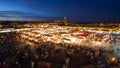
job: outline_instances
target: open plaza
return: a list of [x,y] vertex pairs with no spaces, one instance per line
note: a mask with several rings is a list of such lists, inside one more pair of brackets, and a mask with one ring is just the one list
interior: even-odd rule
[[[51,25],[49,26],[45,26],[20,28],[9,28],[1,29],[0,34],[1,55],[1,64],[7,64],[8,67],[13,67],[18,66],[18,68],[22,68],[27,67],[32,68],[30,67],[37,68],[41,68],[41,64],[44,68],[44,64],[46,67],[48,63],[49,64],[48,67],[56,68],[56,67],[60,68],[63,66],[65,66],[73,68],[81,68],[79,67],[86,68],[92,68],[97,67],[102,68],[101,66],[115,67],[119,67],[120,49],[120,37],[119,30],[111,32],[112,31],[106,31],[88,30],[84,30],[72,27],[65,26]],[[12,55],[10,56],[9,54],[11,53]],[[11,60],[13,64],[9,64],[11,63]],[[26,65],[22,64],[25,63]],[[9,59],[9,60],[6,59],[10,58]],[[24,59],[23,61],[21,60]],[[55,59],[56,61],[53,60]]]

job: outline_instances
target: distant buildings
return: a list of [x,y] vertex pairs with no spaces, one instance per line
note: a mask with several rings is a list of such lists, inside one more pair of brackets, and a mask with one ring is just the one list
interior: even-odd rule
[[60,24],[61,27],[68,28],[79,28],[79,30],[85,30],[86,31],[91,30],[95,31],[93,30],[98,31],[107,31],[114,32],[112,31],[116,32],[120,30],[120,23],[118,22],[113,22],[107,23],[109,22],[105,23],[107,22],[84,22],[80,23],[80,21],[76,26],[76,23],[75,22],[71,23],[67,23],[67,19],[65,16],[63,20],[56,20],[52,22],[44,22],[46,21],[42,22],[35,22],[29,21],[29,22],[15,21],[10,21],[2,22],[1,20],[0,25],[0,29],[5,28],[22,28],[26,27],[30,28],[35,27],[44,27],[56,25],[59,26]]
[[67,19],[65,15],[64,20],[56,20],[52,23],[50,24],[55,24],[62,25],[66,25],[67,23]]
[[0,28],[3,28],[3,26],[4,25],[0,24]]

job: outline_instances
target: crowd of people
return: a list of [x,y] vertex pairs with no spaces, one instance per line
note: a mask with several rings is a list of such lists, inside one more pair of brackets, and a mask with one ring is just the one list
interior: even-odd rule
[[[10,49],[6,49],[1,52],[1,64],[2,68],[81,68],[82,66],[90,64],[96,66],[101,63],[104,63],[108,61],[105,61],[105,56],[106,55],[101,54],[103,52],[97,53],[93,50],[90,48],[85,47],[65,46],[61,44],[60,45],[61,48],[57,48],[56,50],[55,45],[56,44],[50,44],[48,45],[41,45],[41,46],[36,48],[35,51],[33,51],[31,50],[29,45],[28,45],[23,48],[19,48],[13,47]],[[103,61],[104,59],[104,62],[101,61]],[[103,51],[102,49],[101,51]]]
[[56,43],[48,42],[42,42],[33,47],[35,48],[33,49],[31,49],[31,46],[26,44],[25,46],[25,43],[23,47],[19,47],[24,43],[18,43],[16,39],[18,38],[18,33],[14,32],[15,33],[5,33],[0,35],[0,40],[1,38],[0,45],[0,68],[115,68],[113,67],[119,68],[120,66],[117,61],[113,61],[113,62],[110,60],[109,51],[102,47],[100,47],[97,49],[92,48],[84,45],[85,46],[79,46],[75,44]]

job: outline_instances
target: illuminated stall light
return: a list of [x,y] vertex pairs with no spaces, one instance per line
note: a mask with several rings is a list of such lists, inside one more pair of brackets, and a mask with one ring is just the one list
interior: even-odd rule
[[116,63],[117,62],[117,58],[116,57],[112,57],[110,58],[111,62]]

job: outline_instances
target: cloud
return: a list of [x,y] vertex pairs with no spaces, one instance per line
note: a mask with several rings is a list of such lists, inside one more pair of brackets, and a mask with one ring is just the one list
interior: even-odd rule
[[56,17],[48,16],[44,14],[39,14],[39,15],[34,13],[30,13],[19,11],[0,11],[0,20],[2,21],[6,20],[15,21],[51,21],[55,20],[62,19],[61,17]]
[[44,19],[43,18],[44,14],[36,15],[38,14],[24,12],[20,11],[0,11],[0,20],[19,20],[17,21],[21,20],[19,21],[23,20],[24,22],[24,20],[29,21],[43,21]]
[[21,11],[0,11],[0,15],[7,16],[37,16],[37,14],[33,13],[29,13]]

